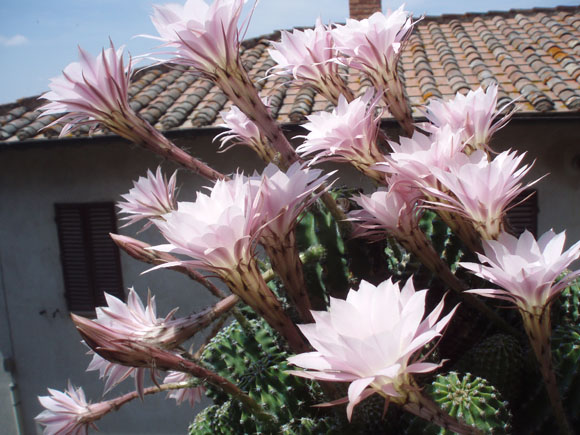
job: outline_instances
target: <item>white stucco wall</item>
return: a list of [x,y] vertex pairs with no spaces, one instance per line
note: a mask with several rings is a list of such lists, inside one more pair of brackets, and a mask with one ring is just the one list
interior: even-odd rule
[[[95,372],[84,373],[89,360],[69,318],[66,307],[53,204],[60,202],[115,201],[132,186],[132,180],[157,166],[159,160],[149,152],[124,144],[82,144],[71,142],[62,145],[40,146],[0,150],[0,270],[8,315],[0,324],[0,353],[5,356],[13,353],[16,363],[15,378],[20,396],[25,435],[37,431],[32,418],[42,410],[36,397],[46,394],[46,387],[65,389],[67,379],[84,387],[88,397],[98,402],[102,392],[102,383]],[[540,207],[539,224],[541,233],[551,227],[559,231],[568,227],[569,243],[580,239],[580,154],[578,134],[573,122],[545,124],[515,121],[498,134],[496,142],[498,148],[515,147],[528,150],[527,162],[538,159],[530,178],[550,172],[550,176],[538,184]],[[195,413],[185,404],[178,408],[162,397],[147,397],[143,403],[136,401],[98,423],[103,434],[183,434]],[[191,281],[173,271],[160,271],[139,275],[148,267],[122,254],[123,279],[126,287],[133,286],[144,296],[148,287],[157,295],[159,313],[164,314],[175,306],[180,306],[183,316],[212,302],[205,291],[196,287]],[[215,154],[216,145],[210,142],[211,137],[204,137],[189,145],[194,154],[224,172],[230,172],[240,165],[249,171],[262,166],[247,149],[232,150],[224,154]],[[9,379],[0,366],[0,420],[11,423],[10,397],[6,397]],[[181,200],[193,199],[194,192],[202,180],[181,170],[178,180]],[[162,242],[152,229],[136,236],[150,243]],[[343,178],[357,183],[364,179],[350,169]],[[135,225],[120,231],[134,237],[141,226]],[[112,394],[130,391],[133,385],[127,381]],[[13,338],[12,349],[8,341],[6,325],[10,326]],[[168,172],[175,167],[165,162],[163,168]]]

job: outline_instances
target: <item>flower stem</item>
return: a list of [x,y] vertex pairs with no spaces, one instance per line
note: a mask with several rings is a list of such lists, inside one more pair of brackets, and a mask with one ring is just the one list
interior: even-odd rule
[[204,381],[217,388],[241,402],[245,409],[259,420],[266,425],[271,426],[275,425],[277,421],[276,417],[269,413],[258,403],[236,385],[225,378],[191,361],[173,353],[157,349],[149,349],[151,356],[156,367],[162,368],[168,370],[177,371],[189,374]]
[[289,345],[293,352],[299,353],[308,351],[310,348],[307,342],[289,316],[285,313],[281,304],[272,291],[267,286],[258,269],[257,263],[253,259],[247,264],[239,263],[236,269],[227,271],[221,277],[228,285],[231,291],[238,296],[261,316],[265,319],[268,324],[282,335],[287,340]]
[[213,181],[221,179],[227,179],[227,177],[189,154],[177,146],[147,122],[135,113],[131,111],[119,115],[106,124],[112,131],[127,139],[168,159],[173,161],[190,170],[208,179]]
[[555,374],[552,364],[552,355],[550,343],[551,328],[550,321],[550,307],[547,305],[543,311],[534,313],[520,309],[520,312],[523,318],[524,326],[530,342],[536,356],[544,381],[557,423],[561,434],[566,435],[572,435],[573,433],[564,409],[562,400],[559,392]]

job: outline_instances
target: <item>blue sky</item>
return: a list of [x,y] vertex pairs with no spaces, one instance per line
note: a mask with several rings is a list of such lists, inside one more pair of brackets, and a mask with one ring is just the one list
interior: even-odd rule
[[[80,45],[94,54],[108,43],[109,36],[118,46],[124,44],[133,55],[150,52],[155,43],[150,40],[131,37],[137,34],[156,34],[149,20],[152,3],[167,3],[161,0],[5,0],[0,3],[0,56],[2,67],[0,71],[0,104],[14,101],[19,98],[40,94],[48,89],[49,79],[60,74],[61,70],[69,63],[76,60],[76,46]],[[286,29],[296,26],[310,26],[319,15],[325,22],[344,21],[348,14],[348,0],[260,0],[246,37],[268,33],[277,29]],[[467,0],[458,1],[408,0],[405,7],[416,15],[437,15],[445,13],[481,12],[491,10],[506,10],[512,8],[552,7],[562,4],[575,4],[574,0],[512,0],[508,2],[500,0],[477,1]],[[395,8],[402,4],[401,0],[383,1],[383,8]]]

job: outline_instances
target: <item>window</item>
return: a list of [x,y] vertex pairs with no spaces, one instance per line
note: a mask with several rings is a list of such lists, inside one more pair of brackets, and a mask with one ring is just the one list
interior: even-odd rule
[[519,204],[507,211],[507,231],[518,237],[527,229],[529,231],[536,237],[538,228],[537,219],[539,209],[538,206],[538,193],[536,189],[527,189],[515,198],[512,204]]
[[67,304],[69,311],[74,312],[94,312],[95,307],[105,305],[104,291],[124,300],[124,289],[122,281],[119,250],[108,234],[117,231],[114,203],[106,203],[89,203],[55,204],[56,221],[57,225]]

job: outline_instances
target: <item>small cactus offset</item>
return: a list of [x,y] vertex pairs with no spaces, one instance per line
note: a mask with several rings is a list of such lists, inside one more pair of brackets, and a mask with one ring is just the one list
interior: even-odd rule
[[[486,433],[495,434],[506,434],[511,433],[512,423],[512,415],[507,403],[503,401],[499,392],[485,380],[474,376],[469,373],[463,374],[456,372],[451,372],[444,375],[439,375],[426,390],[433,400],[446,412],[452,416],[462,420]],[[418,418],[414,418],[407,429],[407,433],[412,435],[427,434],[452,434],[448,430],[438,427]]]
[[527,369],[523,346],[517,338],[504,334],[494,334],[483,340],[464,355],[454,368],[460,372],[469,372],[484,379],[494,386],[510,404],[517,403],[522,393],[524,376]]

